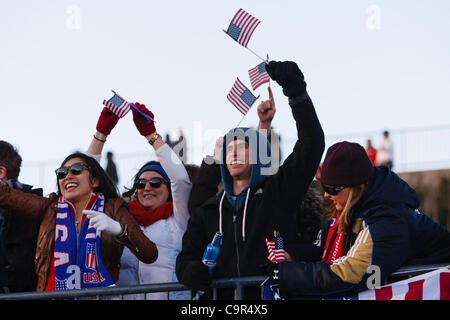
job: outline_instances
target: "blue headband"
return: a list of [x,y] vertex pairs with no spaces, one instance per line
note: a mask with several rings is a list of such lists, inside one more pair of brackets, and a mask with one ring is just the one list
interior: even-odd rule
[[154,164],[150,164],[143,167],[138,173],[136,177],[138,178],[143,172],[149,171],[153,171],[158,172],[166,181],[167,179],[169,186],[170,184],[170,180],[168,176],[162,167],[162,166]]

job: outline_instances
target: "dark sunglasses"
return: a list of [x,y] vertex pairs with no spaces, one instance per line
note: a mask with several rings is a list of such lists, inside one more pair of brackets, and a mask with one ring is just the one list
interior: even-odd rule
[[347,187],[345,186],[327,186],[322,183],[321,185],[325,192],[329,194],[330,195],[336,195],[345,188]]
[[150,186],[153,188],[159,188],[164,182],[164,185],[168,181],[164,179],[159,177],[154,177],[147,180],[142,178],[137,180],[136,184],[136,188],[139,189],[144,189],[147,183],[150,183]]
[[82,172],[84,167],[89,170],[89,167],[85,164],[81,162],[73,164],[69,167],[63,166],[55,170],[56,175],[58,179],[64,179],[67,175],[69,172],[69,170],[72,175],[80,175]]

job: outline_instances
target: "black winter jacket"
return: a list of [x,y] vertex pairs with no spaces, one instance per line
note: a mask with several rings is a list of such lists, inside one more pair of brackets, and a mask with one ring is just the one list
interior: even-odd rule
[[[304,97],[289,100],[297,126],[298,138],[293,151],[280,167],[277,173],[250,187],[245,215],[244,210],[245,205],[233,206],[225,196],[222,205],[222,223],[223,241],[216,267],[212,276],[216,278],[222,278],[263,275],[266,271],[268,252],[264,237],[272,238],[274,229],[280,230],[282,235],[289,241],[290,236],[295,238],[293,224],[293,215],[306,192],[315,174],[324,150],[324,135],[310,98],[306,93]],[[197,274],[189,274],[189,265],[201,261],[205,248],[219,229],[219,207],[223,193],[210,199],[193,212],[183,239],[182,249],[177,258],[176,273],[180,283],[191,283]],[[218,299],[233,299],[232,291],[224,290],[218,292]],[[244,292],[246,298],[256,299],[260,298],[259,290],[251,290]],[[245,217],[245,229],[243,227]],[[203,297],[209,298],[208,294]],[[222,182],[224,177],[222,173]]]
[[[38,230],[36,226],[26,219],[21,216],[0,208],[0,292],[17,292],[34,291],[37,279],[34,270],[34,259],[35,255]],[[42,196],[42,188],[34,189],[30,185],[22,184],[21,189],[23,192],[30,193]]]
[[[401,266],[407,265],[441,263],[450,262],[450,232],[417,209],[421,203],[417,193],[404,181],[386,167],[375,167],[374,176],[366,187],[360,200],[349,211],[349,226],[345,239],[344,251],[347,254],[330,265],[322,262],[282,262],[279,267],[280,279],[280,291],[283,297],[347,295],[368,289],[366,281],[371,274],[366,273],[368,266],[379,266],[381,273],[380,277],[381,283]],[[322,240],[326,239],[327,229],[322,233]]]

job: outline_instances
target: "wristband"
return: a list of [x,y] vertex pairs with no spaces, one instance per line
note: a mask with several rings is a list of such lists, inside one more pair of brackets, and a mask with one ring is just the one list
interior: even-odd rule
[[101,138],[96,137],[95,133],[93,136],[95,140],[96,139],[98,141],[105,143],[106,142],[106,138],[105,140],[99,139]]
[[152,134],[149,140],[148,139],[149,144],[153,146],[154,142],[159,138],[162,137],[157,133],[156,132]]

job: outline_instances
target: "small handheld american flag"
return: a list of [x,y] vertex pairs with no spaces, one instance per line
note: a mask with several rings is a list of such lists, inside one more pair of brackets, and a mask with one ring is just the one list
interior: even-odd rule
[[255,67],[251,69],[248,71],[250,80],[253,90],[255,90],[261,85],[270,81],[270,78],[266,70],[266,63],[262,62]]
[[243,83],[237,78],[232,88],[227,96],[227,99],[244,115],[245,115],[257,99]]
[[233,39],[243,46],[246,47],[254,31],[261,21],[251,15],[242,9],[239,9],[233,18],[226,32]]
[[130,103],[125,100],[114,92],[114,93],[113,97],[108,100],[109,101],[103,100],[103,104],[110,110],[120,118],[123,118],[130,110]]
[[273,241],[266,238],[265,239],[266,243],[269,253],[269,260],[273,263],[286,261],[287,260],[286,256],[286,252],[284,250],[284,243],[283,239],[278,231],[274,231],[275,236]]

